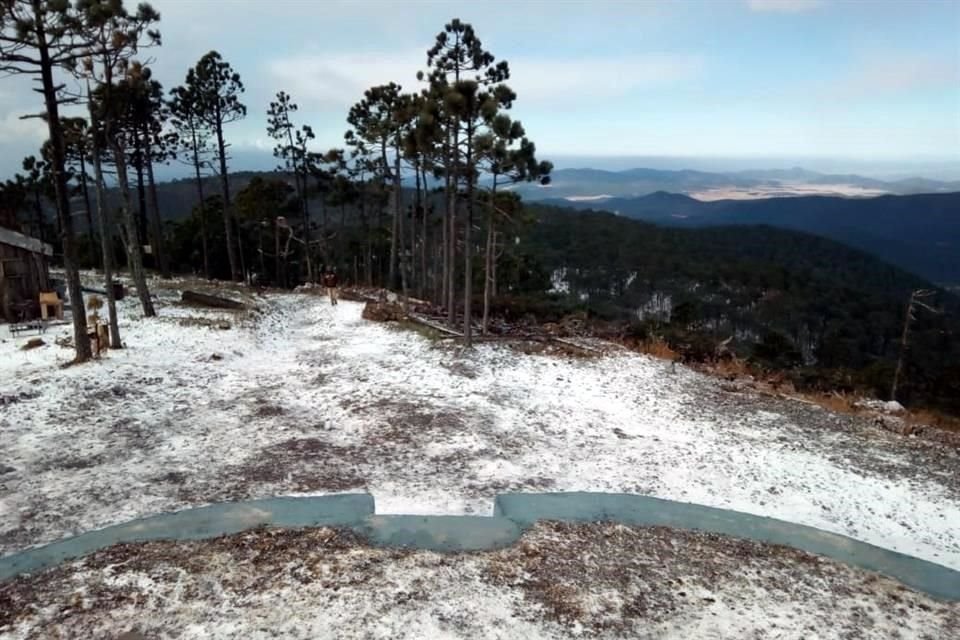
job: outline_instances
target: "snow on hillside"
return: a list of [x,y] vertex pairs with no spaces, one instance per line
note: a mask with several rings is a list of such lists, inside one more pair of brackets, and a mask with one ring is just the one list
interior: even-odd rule
[[[324,297],[294,293],[255,298],[258,311],[250,314],[199,310],[179,304],[178,283],[157,283],[159,318],[142,320],[133,297],[122,302],[121,330],[127,347],[91,364],[61,368],[72,353],[54,342],[71,331],[67,325],[42,336],[47,346],[21,352],[26,337],[11,339],[0,326],[0,550],[4,554],[144,515],[222,500],[353,491],[371,491],[380,513],[490,514],[494,495],[501,492],[583,490],[629,492],[735,509],[818,527],[960,569],[960,494],[957,451],[873,429],[863,422],[797,403],[722,391],[716,381],[678,366],[675,375],[666,363],[628,352],[593,360],[524,355],[502,345],[482,345],[468,352],[410,330],[362,320],[360,304],[344,302],[333,308]],[[232,323],[229,330],[215,328],[221,318]]]

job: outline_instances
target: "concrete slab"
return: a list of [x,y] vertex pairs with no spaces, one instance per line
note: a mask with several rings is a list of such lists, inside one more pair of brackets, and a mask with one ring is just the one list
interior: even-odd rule
[[210,538],[264,526],[290,527],[331,526],[353,526],[374,513],[374,498],[368,494],[344,494],[315,498],[296,498],[284,497],[233,503],[222,503],[171,513],[161,514],[90,532],[0,559],[0,581],[22,573],[29,573],[55,565],[68,559],[80,557],[117,543],[157,540],[194,540]]
[[367,518],[357,531],[366,535],[375,545],[411,548],[448,552],[486,550],[506,547],[515,542],[522,533],[517,524],[506,518],[475,516],[414,516],[395,515],[391,516],[374,516]]

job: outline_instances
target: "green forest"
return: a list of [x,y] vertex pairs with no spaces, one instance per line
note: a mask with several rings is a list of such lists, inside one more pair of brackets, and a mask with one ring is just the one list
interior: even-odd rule
[[566,291],[549,297],[567,307],[587,309],[596,318],[627,324],[640,335],[660,335],[674,346],[700,352],[693,357],[710,357],[718,344],[730,337],[737,353],[769,369],[789,371],[798,387],[828,390],[860,390],[888,399],[900,346],[907,304],[913,290],[934,290],[926,309],[915,310],[905,357],[905,374],[896,397],[902,401],[960,413],[960,300],[921,279],[865,253],[821,237],[764,226],[736,226],[689,229],[666,227],[624,218],[608,213],[534,205],[526,207],[537,220],[519,236],[529,259],[535,261],[539,276],[531,290],[557,289],[550,275],[563,272]]

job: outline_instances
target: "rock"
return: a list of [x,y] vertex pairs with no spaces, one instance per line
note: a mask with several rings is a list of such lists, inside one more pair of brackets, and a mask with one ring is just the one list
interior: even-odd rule
[[215,361],[219,361],[223,359],[223,355],[216,353],[215,353],[210,356],[211,360]]
[[874,399],[861,399],[853,403],[854,407],[878,412],[886,414],[896,414],[904,412],[905,408],[898,402],[894,401],[885,401]]
[[221,321],[216,324],[216,328],[220,330],[229,330],[233,327],[232,326],[229,321]]
[[2,464],[0,464],[0,476],[10,473],[12,473],[16,471],[16,469],[12,467]]
[[29,350],[40,347],[45,345],[45,343],[42,339],[38,337],[39,338],[31,338],[26,344],[21,347],[22,350]]
[[875,418],[874,423],[879,427],[885,430],[902,435],[914,435],[923,430],[922,427],[908,423],[897,417],[882,415]]
[[884,404],[883,412],[890,414],[895,414],[904,412],[905,408],[897,401],[889,401]]

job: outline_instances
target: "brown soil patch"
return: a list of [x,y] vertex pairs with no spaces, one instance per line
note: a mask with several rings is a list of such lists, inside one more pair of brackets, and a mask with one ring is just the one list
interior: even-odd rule
[[316,438],[293,438],[262,449],[243,463],[228,470],[226,474],[227,481],[236,484],[224,493],[230,499],[242,499],[250,496],[251,485],[282,485],[287,491],[306,492],[322,491],[327,492],[340,492],[363,487],[366,482],[357,464],[362,453],[355,448],[338,446]]

